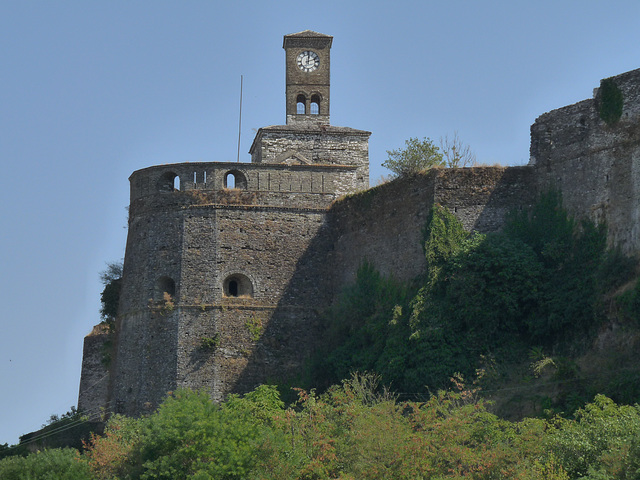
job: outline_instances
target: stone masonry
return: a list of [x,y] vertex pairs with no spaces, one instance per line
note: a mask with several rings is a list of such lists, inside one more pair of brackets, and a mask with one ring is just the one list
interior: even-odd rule
[[[573,214],[608,224],[610,244],[621,246],[629,255],[640,252],[640,69],[613,78],[624,97],[623,113],[618,123],[609,127],[598,116],[598,90],[593,99],[541,115],[531,128],[531,161],[528,166],[439,169],[397,180],[368,190],[368,131],[328,125],[328,57],[332,37],[307,31],[285,37],[289,88],[286,125],[260,128],[250,150],[252,163],[202,162],[155,166],[136,171],[130,176],[131,192],[128,233],[118,319],[114,338],[98,329],[86,338],[78,408],[95,415],[103,409],[139,416],[154,409],[169,392],[179,387],[203,389],[218,401],[230,393],[247,392],[261,383],[289,381],[298,376],[322,332],[321,314],[342,287],[352,281],[360,264],[367,259],[383,273],[408,281],[423,272],[425,264],[420,235],[430,208],[436,203],[446,206],[468,229],[486,232],[501,229],[507,211],[529,207],[544,188],[561,188],[566,206]],[[317,47],[319,63],[327,68],[313,77],[321,89],[297,70],[297,60]],[[111,341],[112,360],[108,367],[101,360]],[[317,102],[315,114],[295,101]]]

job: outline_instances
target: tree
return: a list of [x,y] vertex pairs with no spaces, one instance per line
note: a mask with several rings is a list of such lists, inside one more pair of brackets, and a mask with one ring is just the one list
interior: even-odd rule
[[271,425],[275,418],[284,414],[284,406],[279,397],[276,387],[263,385],[242,397],[232,395],[223,403],[215,404],[206,392],[195,392],[180,388],[168,396],[155,413],[143,419],[132,419],[116,416],[109,421],[104,437],[93,436],[85,456],[95,478],[167,479],[208,478],[231,480],[250,478],[251,472],[264,456],[269,456],[269,448],[262,445],[268,440],[281,445]]
[[411,138],[405,141],[406,147],[402,149],[387,151],[388,159],[382,165],[392,171],[395,176],[405,176],[435,167],[446,165],[443,156],[438,147],[430,139],[425,137],[421,140],[417,138]]
[[469,146],[464,144],[459,138],[456,131],[452,137],[446,136],[441,138],[438,147],[433,141],[426,137],[421,140],[417,138],[411,138],[405,141],[406,147],[402,149],[387,151],[388,158],[382,165],[392,171],[395,177],[404,176],[426,170],[434,167],[445,166],[451,168],[474,166],[476,162],[476,158]]
[[104,323],[111,327],[114,323],[118,310],[120,292],[123,268],[122,262],[112,262],[107,264],[107,269],[100,273],[100,279],[104,286],[101,296],[101,308],[100,313]]
[[469,145],[465,145],[459,138],[456,131],[450,139],[448,135],[440,139],[440,147],[446,166],[450,168],[457,168],[471,166],[475,166],[476,162],[476,156],[471,150]]
[[0,461],[0,477],[4,480],[29,480],[33,479],[52,480],[88,480],[92,479],[88,466],[81,460],[77,451],[69,448],[63,449],[52,449],[30,454],[26,457],[14,456]]

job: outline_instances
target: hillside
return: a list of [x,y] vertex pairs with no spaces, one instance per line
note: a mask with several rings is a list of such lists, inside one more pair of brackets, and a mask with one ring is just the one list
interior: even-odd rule
[[606,226],[572,219],[563,208],[560,192],[547,191],[531,209],[512,211],[502,232],[487,234],[469,234],[451,213],[436,205],[424,228],[423,248],[427,265],[426,273],[408,282],[380,275],[370,262],[361,264],[355,284],[345,288],[326,315],[327,333],[324,345],[309,369],[306,381],[307,386],[327,386],[338,382],[354,371],[378,372],[383,382],[402,398],[421,399],[440,389],[449,388],[453,373],[460,373],[494,401],[494,411],[510,419],[542,414],[548,410],[570,413],[601,392],[624,404],[640,401],[640,368],[634,360],[639,350],[640,288],[637,278],[637,260],[607,247]]

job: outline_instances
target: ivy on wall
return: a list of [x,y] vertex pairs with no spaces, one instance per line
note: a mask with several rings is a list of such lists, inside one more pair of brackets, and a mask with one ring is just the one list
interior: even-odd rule
[[602,79],[600,86],[598,108],[600,117],[606,124],[611,126],[618,122],[622,115],[623,103],[623,94],[612,78]]

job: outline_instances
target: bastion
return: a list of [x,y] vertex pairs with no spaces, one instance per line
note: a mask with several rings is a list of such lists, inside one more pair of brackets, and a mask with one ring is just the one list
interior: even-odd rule
[[[343,287],[353,281],[358,267],[367,260],[383,273],[408,281],[425,270],[420,234],[433,204],[445,205],[470,231],[499,231],[509,210],[528,208],[544,189],[559,188],[570,213],[608,224],[609,242],[629,254],[639,254],[640,242],[640,69],[607,79],[607,88],[622,98],[618,114],[603,121],[603,109],[609,106],[601,88],[594,89],[594,98],[541,115],[531,127],[531,160],[527,166],[434,169],[369,189],[368,131],[330,125],[330,36],[308,30],[283,37],[286,62],[286,124],[259,128],[250,150],[251,163],[221,162],[181,163],[149,167],[132,173],[127,242],[118,315],[114,333],[98,327],[86,337],[78,407],[94,419],[106,411],[138,416],[154,410],[168,393],[180,387],[205,390],[216,400],[251,390],[261,383],[295,382],[323,334],[322,313]],[[110,352],[110,362],[104,362],[105,352]]]

